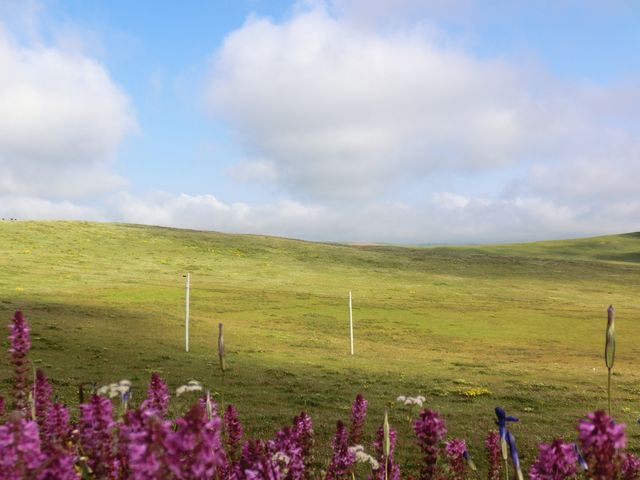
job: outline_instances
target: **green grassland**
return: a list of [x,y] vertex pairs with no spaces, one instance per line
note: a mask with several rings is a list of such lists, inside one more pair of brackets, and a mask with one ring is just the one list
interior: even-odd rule
[[[6,222],[0,222],[0,318],[7,324],[14,310],[23,309],[32,327],[32,360],[53,378],[56,392],[64,402],[75,405],[79,382],[97,382],[98,386],[126,377],[134,382],[134,400],[144,394],[150,373],[157,370],[174,388],[192,378],[209,385],[219,401],[236,404],[249,434],[267,437],[301,410],[312,413],[318,439],[327,444],[338,419],[348,420],[351,399],[360,391],[369,399],[368,442],[381,422],[385,404],[399,395],[425,395],[429,406],[444,413],[451,436],[464,436],[474,454],[481,457],[485,432],[493,426],[493,408],[499,404],[522,421],[512,427],[528,465],[538,442],[557,436],[574,438],[576,420],[590,410],[606,407],[606,372],[603,355],[607,305],[616,306],[617,355],[614,376],[614,417],[626,423],[632,451],[640,450],[640,303],[640,234],[514,245],[420,248],[323,244],[260,236],[222,234],[132,225],[73,222]],[[407,409],[395,404],[390,416],[400,435],[399,460],[411,462],[415,453]],[[191,272],[191,352],[184,352],[184,273]],[[218,367],[216,340],[218,322],[224,322],[228,369],[224,382]],[[353,290],[356,356],[349,356],[347,291]],[[10,392],[10,368],[5,360],[0,365],[0,395]],[[488,388],[490,394],[470,398],[463,393],[476,388]],[[181,411],[191,399],[180,398],[173,408]]]

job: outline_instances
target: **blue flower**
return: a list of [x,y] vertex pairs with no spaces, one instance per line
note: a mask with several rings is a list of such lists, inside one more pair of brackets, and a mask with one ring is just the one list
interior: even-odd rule
[[588,470],[588,465],[585,459],[582,455],[580,449],[579,449],[577,444],[574,443],[574,446],[575,452],[577,456],[577,461],[579,465],[584,471]]
[[512,461],[517,473],[519,480],[523,480],[523,476],[522,471],[520,466],[520,462],[518,452],[516,447],[515,438],[511,432],[506,431],[506,440],[509,446],[509,450]]
[[505,410],[500,407],[496,407],[495,412],[497,417],[496,424],[498,426],[501,439],[506,439],[506,431],[507,433],[506,426],[507,422],[518,422],[519,420],[518,418],[511,416],[507,416]]

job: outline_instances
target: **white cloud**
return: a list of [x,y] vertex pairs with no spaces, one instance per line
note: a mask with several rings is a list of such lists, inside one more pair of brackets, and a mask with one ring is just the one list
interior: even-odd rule
[[[640,97],[628,88],[604,88],[586,84],[568,84],[540,71],[521,69],[500,60],[480,59],[416,30],[386,33],[328,14],[322,3],[299,11],[283,23],[252,16],[242,27],[228,35],[215,57],[209,81],[208,99],[213,111],[231,123],[248,154],[264,159],[273,178],[286,190],[301,198],[311,198],[321,201],[348,199],[370,200],[410,182],[427,181],[433,173],[444,171],[467,175],[530,165],[533,176],[542,179],[547,171],[584,172],[608,157],[618,164],[620,175],[628,175],[637,155],[630,159],[629,148],[638,150],[637,132],[631,126],[639,121]],[[337,2],[334,6],[351,18],[363,2]],[[547,194],[535,178],[524,182],[530,190],[516,193],[529,195]],[[382,12],[389,8],[389,2],[381,1],[373,5]],[[406,0],[403,8],[416,8],[420,2]],[[443,8],[440,2],[430,2],[430,8]],[[248,166],[238,166],[238,171],[243,173]],[[557,185],[556,192],[568,191]],[[615,146],[625,143],[622,151]]]
[[0,194],[15,194],[48,198],[67,198],[112,190],[126,185],[126,181],[112,172],[112,163],[124,134],[136,127],[129,100],[110,78],[105,68],[91,58],[54,47],[18,45],[0,26],[0,141],[0,167],[4,173],[0,183]]

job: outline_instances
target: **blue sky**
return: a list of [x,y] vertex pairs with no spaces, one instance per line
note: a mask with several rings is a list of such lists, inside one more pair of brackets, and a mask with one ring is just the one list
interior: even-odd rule
[[461,0],[194,1],[5,1],[0,3],[0,122],[0,213],[3,217],[119,221],[236,232],[271,234],[316,240],[411,243],[465,243],[521,241],[635,231],[640,223],[640,52],[640,7],[636,1],[509,2]]

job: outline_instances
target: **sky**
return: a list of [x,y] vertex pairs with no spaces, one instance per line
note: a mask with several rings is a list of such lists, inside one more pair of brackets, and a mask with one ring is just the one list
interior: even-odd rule
[[320,241],[431,244],[497,243],[569,238],[640,230],[640,5],[636,0],[504,0],[192,0],[181,2],[165,0],[0,0],[0,217],[24,219],[65,219],[124,222],[239,233],[266,234]]

